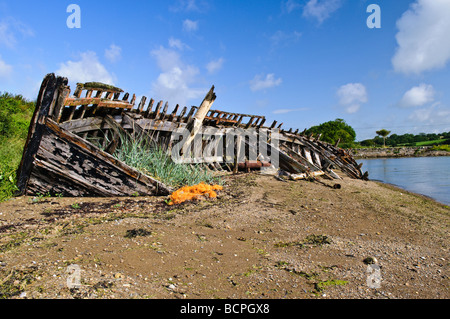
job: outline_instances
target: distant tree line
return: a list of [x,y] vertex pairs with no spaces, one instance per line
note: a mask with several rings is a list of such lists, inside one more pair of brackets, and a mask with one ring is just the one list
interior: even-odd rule
[[[428,145],[439,144],[450,144],[450,132],[445,132],[443,133],[437,133],[439,134],[431,133],[428,134],[424,133],[420,133],[416,135],[408,133],[403,135],[393,134],[385,138],[385,142],[386,146],[396,147],[397,146],[415,146],[419,143],[428,142],[430,143],[423,143]],[[371,146],[375,147],[384,145],[384,141],[382,136],[377,136],[372,139],[364,140],[358,143],[362,146]]]
[[387,146],[391,147],[402,146],[437,145],[444,144],[450,144],[450,132],[436,133],[420,133],[416,135],[410,133],[401,135],[395,134],[390,134],[390,131],[383,129],[376,131],[377,136],[371,139],[364,140],[359,142],[355,142],[356,136],[355,130],[342,119],[338,119],[313,126],[304,132],[308,135],[313,134],[314,136],[321,135],[320,140],[326,142],[333,144],[339,143],[339,147],[344,148],[371,147],[380,147]]

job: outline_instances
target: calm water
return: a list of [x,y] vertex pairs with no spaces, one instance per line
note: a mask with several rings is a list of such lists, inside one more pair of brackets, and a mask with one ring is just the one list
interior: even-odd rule
[[375,159],[356,160],[359,163],[363,163],[362,172],[369,171],[369,179],[375,180],[379,180],[383,182],[393,184],[410,191],[428,196],[444,204],[450,205],[450,156],[433,157],[401,158]]

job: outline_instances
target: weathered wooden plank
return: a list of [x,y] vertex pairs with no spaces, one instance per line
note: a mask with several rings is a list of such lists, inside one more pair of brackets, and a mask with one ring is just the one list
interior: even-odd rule
[[197,108],[196,106],[191,106],[191,108],[187,116],[186,117],[186,121],[184,122],[188,123],[191,122],[192,117],[194,113]]
[[241,115],[235,125],[237,127],[239,127],[240,123],[241,124],[244,117],[244,115]]
[[179,108],[179,104],[177,104],[171,114],[168,119],[168,121],[173,121]]
[[154,99],[152,98],[151,98],[146,111],[145,112],[144,117],[148,118],[150,116],[152,108],[154,103]]
[[130,102],[131,106],[130,109],[133,108],[134,104],[135,104],[136,96],[134,93],[133,96]]
[[131,109],[133,107],[133,103],[129,103],[125,101],[116,101],[103,98],[96,97],[92,98],[74,98],[70,97],[65,100],[65,105],[68,106],[75,108],[76,106],[85,105],[98,105],[98,107],[117,108],[127,109]]
[[142,112],[146,102],[147,97],[143,96],[141,99],[141,100],[138,107],[138,111],[139,113]]
[[42,138],[45,119],[48,115],[49,110],[56,99],[59,92],[58,87],[67,86],[68,82],[67,78],[57,77],[52,73],[45,76],[41,85],[36,104],[35,110],[32,119],[31,119],[26,142],[17,174],[17,180],[18,194],[23,195],[27,187],[32,169],[34,158],[39,148],[40,142]]
[[306,148],[303,148],[303,152],[305,157],[308,161],[309,162],[312,164],[314,164],[314,163],[311,156],[310,150]]
[[169,105],[168,102],[166,102],[162,112],[159,118],[158,119],[162,121],[165,120],[167,113]]
[[263,117],[261,121],[258,125],[258,128],[264,127],[263,126],[266,121],[265,117],[264,119]]
[[128,133],[119,125],[111,115],[107,114],[104,119],[106,122],[112,129],[114,131],[113,138],[109,144],[105,149],[107,153],[112,154],[113,154],[120,145],[121,138],[126,137],[130,137]]
[[239,167],[239,162],[241,154],[242,136],[238,135],[236,139],[235,149],[236,153],[235,152],[234,162],[233,173],[236,174],[237,174]]
[[143,127],[134,119],[128,114],[123,112],[122,116],[123,118],[122,127],[127,126],[131,126],[133,133],[135,139],[139,139],[143,138],[147,140],[148,142],[152,141],[152,138],[147,130]]
[[307,178],[321,176],[325,174],[323,171],[319,171],[315,172],[306,173],[296,174],[289,174],[289,178],[292,180],[296,180],[305,179]]
[[303,157],[298,153],[284,145],[280,145],[280,150],[284,151],[289,157],[294,159],[296,161],[301,165],[301,173],[309,171],[320,171],[321,169],[312,163],[307,160],[307,159]]
[[159,101],[153,114],[153,118],[156,119],[160,118],[159,117],[160,111],[163,103],[162,99],[161,101]]
[[253,121],[255,117],[252,116],[248,122],[245,128],[247,129],[251,126]]
[[65,108],[64,102],[66,99],[70,94],[70,87],[66,86],[62,86],[60,89],[61,91],[58,96],[58,99],[55,106],[54,105],[54,109],[49,111],[49,116],[53,116],[51,117],[57,122],[59,122],[61,118],[63,112],[64,106]]
[[319,167],[323,166],[322,165],[321,158],[320,160],[320,155],[316,152],[312,151],[314,152],[312,152],[315,164]]
[[[65,177],[67,185],[67,192],[62,192],[69,196],[74,195],[72,190],[76,188],[80,192],[92,193],[92,186],[96,189],[98,194],[102,196],[129,196],[136,192],[142,195],[167,195],[172,190],[162,183],[136,170],[117,160],[112,156],[79,137],[59,127],[56,122],[47,119],[45,125],[41,143],[36,156],[37,161],[32,164],[40,169],[39,178],[41,182],[45,182],[45,178],[40,178],[42,174],[51,174]],[[46,187],[52,192],[54,181]]]
[[116,92],[120,93],[124,91],[120,88],[116,87],[115,86],[99,82],[88,82],[84,83],[78,83],[77,85],[77,89],[84,90],[82,89],[89,90],[99,90],[111,92]]
[[189,149],[192,142],[202,126],[204,118],[210,109],[216,98],[214,91],[214,87],[213,85],[206,95],[198,109],[196,113],[193,117],[191,121],[188,122],[186,126],[187,130],[189,130],[190,134],[187,138],[184,144],[185,144],[186,149]]
[[[309,140],[309,138],[302,138],[302,142],[311,149],[319,154],[324,161],[332,165],[339,167],[344,173],[353,178],[359,179],[363,177],[361,173],[354,165],[349,165],[343,162],[340,157],[338,149],[328,144],[324,144],[318,140],[317,142]],[[301,138],[294,135],[289,135],[297,140]]]
[[96,131],[101,129],[102,127],[102,122],[104,121],[102,117],[88,117],[86,118],[69,121],[64,122],[59,124],[61,127],[73,133],[81,133],[91,131]]
[[182,122],[185,115],[187,111],[187,107],[186,106],[184,107],[183,108],[179,116],[178,117],[176,122],[179,123],[181,123]]

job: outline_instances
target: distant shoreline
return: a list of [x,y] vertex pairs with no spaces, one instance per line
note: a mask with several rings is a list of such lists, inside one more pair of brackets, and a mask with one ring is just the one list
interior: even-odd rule
[[349,149],[348,151],[354,159],[363,159],[386,158],[393,158],[416,157],[427,157],[446,156],[450,156],[450,152],[438,150],[432,150],[432,146],[423,146],[419,147],[391,147],[381,148],[353,149]]

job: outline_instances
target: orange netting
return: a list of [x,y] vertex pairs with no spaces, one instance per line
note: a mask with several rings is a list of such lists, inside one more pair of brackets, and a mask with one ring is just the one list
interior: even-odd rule
[[185,186],[172,193],[170,196],[170,200],[168,204],[171,205],[175,204],[179,204],[187,200],[197,199],[203,196],[209,196],[209,198],[215,198],[217,195],[215,191],[224,189],[219,185],[209,185],[203,182],[202,183],[192,186]]

